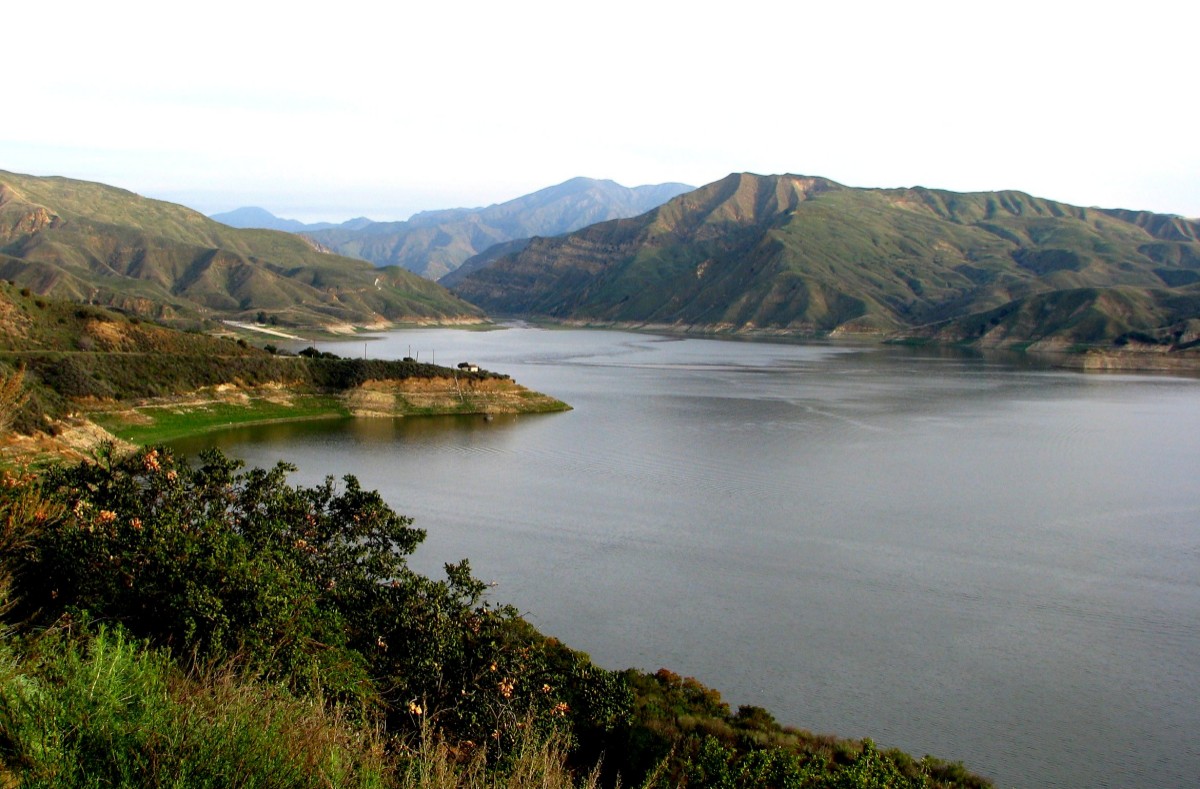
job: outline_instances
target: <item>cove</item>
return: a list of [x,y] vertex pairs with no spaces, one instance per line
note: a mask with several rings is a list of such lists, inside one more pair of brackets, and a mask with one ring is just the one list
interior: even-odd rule
[[[1180,377],[1063,373],[1023,358],[868,345],[768,343],[518,327],[488,332],[427,330],[391,333],[368,345],[371,356],[480,364],[572,405],[571,412],[531,416],[348,420],[242,428],[176,443],[179,452],[215,445],[258,466],[285,459],[299,466],[296,483],[351,473],[430,533],[411,565],[435,575],[443,563],[469,557],[478,576],[496,581],[495,598],[516,604],[534,624],[611,668],[665,666],[719,688],[729,703],[765,706],[782,722],[961,761],[1004,786],[1190,786],[1200,771],[1200,752],[1191,735],[1200,725],[1200,465],[1200,381]],[[349,345],[320,346],[346,356]]]

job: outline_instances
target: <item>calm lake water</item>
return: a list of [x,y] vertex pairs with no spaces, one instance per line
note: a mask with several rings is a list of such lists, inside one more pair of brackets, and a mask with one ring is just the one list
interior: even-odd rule
[[[336,421],[242,429],[178,445],[187,452],[212,443],[256,465],[287,459],[299,465],[296,483],[351,473],[430,533],[411,565],[436,575],[445,562],[469,557],[478,576],[497,582],[495,598],[518,605],[535,624],[610,667],[669,668],[719,688],[729,703],[763,705],[786,723],[957,760],[1009,787],[1195,787],[1200,769],[1200,381],[1160,376],[1081,374],[1036,368],[1032,363],[934,351],[864,346],[751,343],[518,327],[490,332],[435,330],[391,334],[369,345],[370,356],[478,363],[573,404],[570,413],[519,417]],[[342,355],[360,355],[361,343],[322,346]]]

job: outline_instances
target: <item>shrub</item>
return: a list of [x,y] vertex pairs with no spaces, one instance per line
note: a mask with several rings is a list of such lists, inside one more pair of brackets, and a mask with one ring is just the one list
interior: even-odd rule
[[161,449],[148,449],[120,459],[109,448],[96,463],[49,471],[45,487],[66,509],[63,517],[45,528],[25,558],[25,608],[53,613],[85,612],[124,623],[131,631],[183,654],[192,653],[204,660],[236,658],[300,687],[321,686],[341,695],[369,690],[361,657],[351,643],[359,634],[347,633],[347,610],[371,597],[384,580],[406,576],[405,559],[424,535],[348,476],[344,491],[336,492],[332,480],[313,488],[293,488],[285,483],[288,465],[239,473],[240,464],[213,451],[194,469]]
[[61,514],[61,509],[44,496],[38,478],[30,472],[17,472],[7,469],[0,473],[0,616],[6,615],[14,605],[14,575],[19,569],[18,557],[28,550],[41,530]]

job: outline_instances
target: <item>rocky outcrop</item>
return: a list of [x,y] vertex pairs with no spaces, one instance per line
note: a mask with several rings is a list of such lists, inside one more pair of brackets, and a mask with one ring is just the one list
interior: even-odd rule
[[9,242],[38,233],[47,228],[56,226],[62,220],[55,213],[43,206],[26,202],[18,192],[6,184],[0,182],[0,241]]

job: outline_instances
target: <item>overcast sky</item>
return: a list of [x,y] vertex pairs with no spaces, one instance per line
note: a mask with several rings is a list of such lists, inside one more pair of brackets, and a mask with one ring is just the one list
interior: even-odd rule
[[578,176],[612,179],[627,186],[674,181],[702,185],[736,171],[821,175],[852,186],[926,186],[963,191],[1011,188],[1075,204],[1135,208],[1200,217],[1200,151],[1197,44],[1200,3],[1173,1],[859,2],[563,2],[367,3],[161,2],[15,2],[4,11],[5,111],[0,127],[0,170],[101,181],[212,213],[252,204],[300,220],[402,219],[419,210],[496,203]]

